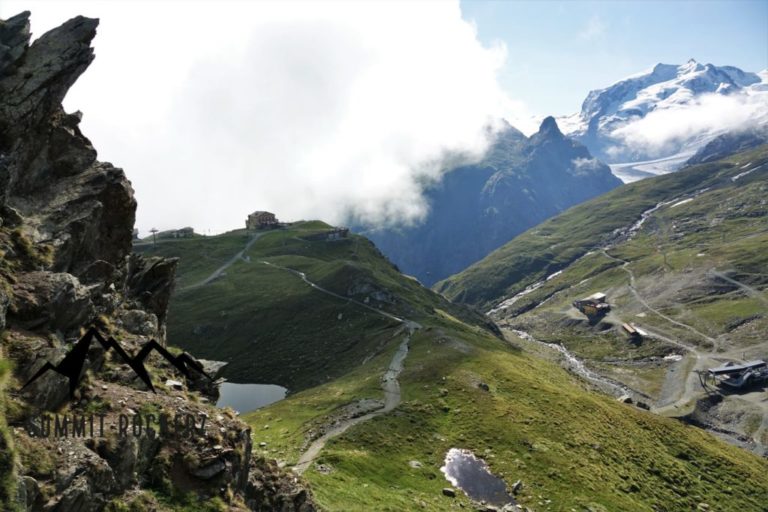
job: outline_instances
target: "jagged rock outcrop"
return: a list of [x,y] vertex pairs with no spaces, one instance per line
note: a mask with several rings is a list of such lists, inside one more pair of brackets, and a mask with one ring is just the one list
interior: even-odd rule
[[[132,503],[137,509],[167,510],[155,495],[165,495],[166,501],[215,498],[228,510],[314,510],[311,496],[298,479],[271,462],[253,459],[250,429],[236,417],[209,405],[217,391],[206,376],[196,375],[167,387],[160,384],[183,378],[169,360],[152,353],[145,362],[156,383],[157,394],[151,392],[113,348],[94,343],[89,347],[74,397],[70,396],[67,378],[50,370],[22,390],[17,389],[47,364],[58,365],[69,352],[69,345],[91,324],[113,338],[127,354],[138,354],[150,338],[164,343],[167,312],[177,260],[131,254],[136,203],[130,183],[121,169],[97,160],[97,152],[78,127],[82,114],[67,114],[60,105],[69,88],[95,57],[90,44],[99,21],[77,16],[30,43],[29,11],[0,22],[0,341],[0,359],[10,358],[14,365],[14,389],[6,391],[12,405],[9,420],[17,450],[15,476],[0,468],[0,482],[16,479],[16,505],[26,511],[98,512],[115,503]],[[79,417],[94,417],[105,426],[101,434],[77,436]],[[49,435],[61,427],[61,417],[68,417],[69,435]],[[0,510],[12,505],[0,493]],[[0,444],[11,443],[0,429]],[[217,369],[210,362],[202,368]],[[0,399],[0,421],[4,413]]]

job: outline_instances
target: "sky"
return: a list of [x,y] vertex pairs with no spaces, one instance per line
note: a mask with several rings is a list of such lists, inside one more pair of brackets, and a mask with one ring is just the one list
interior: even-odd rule
[[251,210],[271,210],[284,220],[319,218],[336,224],[352,211],[369,222],[417,223],[428,211],[421,195],[423,184],[438,180],[449,163],[480,159],[502,117],[529,134],[543,115],[576,113],[589,89],[600,88],[660,62],[681,63],[694,56],[698,61],[736,65],[752,71],[768,68],[768,2],[580,2],[336,1],[142,1],[0,0],[0,18],[31,9],[33,38],[78,14],[102,19],[94,43],[96,59],[65,98],[65,109],[83,111],[82,132],[91,139],[101,158],[125,169],[138,200],[137,226],[143,236],[151,228],[166,229],[190,226],[205,234],[241,227]]
[[682,64],[693,58],[699,62],[735,66],[747,71],[757,72],[768,68],[768,0],[686,1],[682,0],[604,1],[466,1],[461,2],[462,16],[476,25],[479,39],[483,44],[503,42],[509,55],[498,77],[503,89],[538,115],[567,115],[578,111],[588,91],[603,88],[625,77],[653,67],[657,63]]

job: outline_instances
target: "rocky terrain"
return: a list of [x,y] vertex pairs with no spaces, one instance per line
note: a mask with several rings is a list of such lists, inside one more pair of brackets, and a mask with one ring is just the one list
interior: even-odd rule
[[[208,378],[192,370],[187,379],[170,363],[181,352],[170,347],[167,358],[154,351],[146,361],[155,393],[140,380],[123,358],[99,343],[91,343],[74,395],[70,396],[67,378],[51,370],[21,389],[46,363],[61,364],[72,346],[91,325],[130,354],[136,354],[152,338],[165,347],[165,327],[177,260],[130,254],[136,203],[131,185],[122,170],[97,159],[97,152],[78,127],[82,114],[65,112],[60,103],[70,87],[95,58],[91,44],[99,21],[78,16],[30,43],[29,11],[0,22],[0,334],[0,375],[5,391],[0,400],[0,508],[5,510],[78,512],[108,510],[314,510],[311,494],[296,477],[283,472],[274,462],[252,456],[251,430],[230,411],[222,411],[210,405],[217,391]],[[49,436],[51,421],[93,415],[106,426],[102,435]],[[195,421],[186,428],[134,429],[137,421],[164,416]],[[188,354],[185,360],[215,376],[215,364],[197,361]],[[119,426],[123,418],[132,424],[127,433]]]

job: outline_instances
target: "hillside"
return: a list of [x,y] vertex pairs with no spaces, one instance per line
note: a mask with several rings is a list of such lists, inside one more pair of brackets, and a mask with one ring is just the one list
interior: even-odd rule
[[[479,324],[488,323],[480,316],[452,304],[398,272],[366,238],[354,235],[334,240],[327,239],[332,226],[315,221],[295,223],[281,230],[252,232],[237,230],[216,236],[137,243],[133,249],[139,253],[179,258],[176,287],[170,308],[167,332],[170,341],[203,357],[230,362],[224,374],[231,381],[273,383],[295,390],[303,389],[341,376],[384,348],[392,333],[400,324],[398,318],[407,317],[419,321],[434,314],[436,308]],[[308,285],[297,272],[302,272],[323,290]]]
[[[523,485],[515,496],[518,503],[534,510],[690,510],[716,503],[719,510],[758,510],[768,496],[767,461],[675,420],[658,417],[595,392],[576,376],[517,348],[524,341],[510,334],[506,342],[443,315],[435,315],[411,335],[401,331],[385,351],[339,379],[289,396],[283,401],[244,416],[254,429],[254,444],[260,452],[300,471],[311,485],[320,506],[328,510],[452,510],[457,506],[472,507],[461,491],[454,499],[441,495],[447,484],[440,470],[449,448],[467,449],[486,460],[494,474],[502,476],[510,488],[518,479]],[[403,369],[398,375],[397,400],[392,408],[365,414],[390,395],[381,392],[403,339],[408,343]]]
[[[667,175],[623,186],[592,200],[579,205],[527,231],[466,270],[436,284],[433,288],[453,300],[487,309],[568,266],[589,252],[621,240],[636,230],[635,224],[647,217],[658,204],[685,199],[704,189],[709,189],[696,204],[701,204],[725,191],[740,190],[747,185],[750,192],[764,181],[764,168],[760,167],[767,149],[763,147],[753,152],[742,153],[720,161],[692,166],[673,175]],[[759,171],[731,180],[736,176],[752,169]],[[748,215],[749,211],[737,210],[733,213]]]
[[[526,341],[510,332],[501,340],[481,317],[448,302],[399,272],[363,237],[329,240],[330,225],[306,221],[273,231],[237,231],[218,236],[144,244],[135,249],[180,257],[177,290],[172,297],[168,336],[175,343],[231,361],[233,377],[242,382],[282,383],[291,389],[288,398],[243,416],[252,427],[256,454],[292,468],[307,480],[319,505],[326,510],[447,510],[472,505],[460,490],[455,498],[442,495],[448,484],[440,470],[450,447],[470,450],[487,461],[494,474],[502,476],[510,488],[517,479],[523,481],[515,496],[518,503],[536,510],[568,510],[580,507],[595,510],[688,510],[718,502],[723,510],[754,510],[767,498],[766,461],[678,421],[657,417],[596,392],[590,383],[520,349]],[[190,333],[199,324],[206,336]],[[288,269],[305,272],[304,278]]]
[[428,186],[424,192],[429,208],[427,217],[414,226],[382,227],[374,226],[362,227],[358,230],[373,241],[404,273],[414,276],[428,286],[469,266],[527,229],[572,206],[618,186],[621,182],[611,174],[609,168],[595,159],[583,145],[563,136],[553,118],[547,118],[538,132],[528,138],[509,125],[500,133],[481,162],[447,171],[438,183]]
[[[768,210],[765,199],[768,188],[768,145],[714,162],[692,166],[678,173],[633,183],[573,209],[525,233],[469,270],[437,285],[447,295],[490,309],[497,322],[542,342],[559,344],[587,363],[587,368],[625,387],[616,393],[630,392],[660,414],[679,416],[717,431],[736,443],[763,454],[768,446],[768,414],[760,388],[742,393],[724,393],[703,389],[695,372],[726,363],[768,358],[768,347],[764,335],[768,327],[768,298],[766,294],[768,259]],[[614,309],[599,322],[589,322],[570,303],[598,291],[606,293]],[[641,343],[631,343],[620,326],[627,321],[647,332]]]

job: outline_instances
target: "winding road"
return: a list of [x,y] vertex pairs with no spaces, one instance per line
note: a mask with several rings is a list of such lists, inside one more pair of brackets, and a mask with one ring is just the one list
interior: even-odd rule
[[262,260],[261,263],[270,266],[284,270],[300,277],[303,281],[311,287],[321,292],[331,296],[357,305],[400,323],[408,323],[409,321],[403,319],[371,306],[361,301],[348,297],[339,294],[326,289],[309,280],[305,273],[291,268],[282,266],[266,261]]
[[244,254],[249,250],[256,241],[265,235],[269,234],[271,232],[261,232],[259,233],[255,233],[246,243],[243,249],[237,253],[228,261],[204,279],[196,283],[179,289],[179,291],[184,291],[204,286],[217,279],[232,265],[243,258]]
[[389,412],[398,406],[401,401],[401,392],[398,378],[404,366],[404,362],[407,356],[411,339],[414,332],[422,327],[418,323],[407,319],[403,319],[357,300],[328,290],[309,280],[305,273],[291,268],[282,266],[264,260],[260,263],[289,272],[299,277],[312,288],[325,294],[354,304],[402,324],[407,332],[405,338],[398,347],[381,379],[381,388],[384,394],[384,407],[358,417],[345,419],[329,428],[322,436],[314,440],[299,458],[292,470],[299,474],[303,473],[319,455],[329,440],[342,434],[352,427]]
[[[384,407],[361,416],[344,420],[327,430],[325,434],[315,440],[300,457],[293,469],[297,473],[302,474],[322,450],[329,440],[340,435],[353,426],[367,421],[380,415],[388,413],[398,406],[401,401],[401,392],[398,378],[404,366],[413,333],[422,327],[416,322],[401,318],[371,306],[361,301],[328,290],[309,280],[305,273],[288,267],[262,260],[261,263],[293,274],[300,278],[310,287],[322,293],[353,304],[399,323],[403,325],[407,333],[391,360],[381,380],[381,388],[384,394]],[[204,286],[218,278],[232,265],[243,258],[245,253],[249,250],[256,241],[270,232],[255,233],[247,242],[242,250],[200,282],[181,288],[180,291],[188,290]]]
[[768,298],[766,298],[765,294],[758,290],[752,287],[738,281],[726,275],[721,272],[714,270],[709,271],[711,275],[730,283],[738,287],[747,293],[747,295],[751,296],[768,305]]
[[[622,263],[622,268],[629,276],[630,280],[629,289],[635,297],[647,310],[671,323],[688,330],[696,334],[716,346],[717,344],[717,340],[699,331],[691,326],[670,318],[651,306],[639,293],[635,287],[635,276],[631,269],[628,268],[629,262],[625,260],[609,255],[606,250],[602,250],[603,255],[612,260]],[[695,351],[694,347],[688,346],[686,347],[690,350]]]
[[406,326],[408,330],[406,337],[395,353],[381,380],[381,387],[384,393],[384,406],[380,409],[358,417],[343,420],[329,429],[320,437],[314,440],[304,453],[300,457],[292,470],[299,474],[303,473],[317,457],[329,440],[342,434],[355,425],[368,421],[378,416],[388,413],[398,406],[401,401],[401,392],[398,378],[404,366],[404,362],[407,355],[412,334],[420,325],[410,322]]

